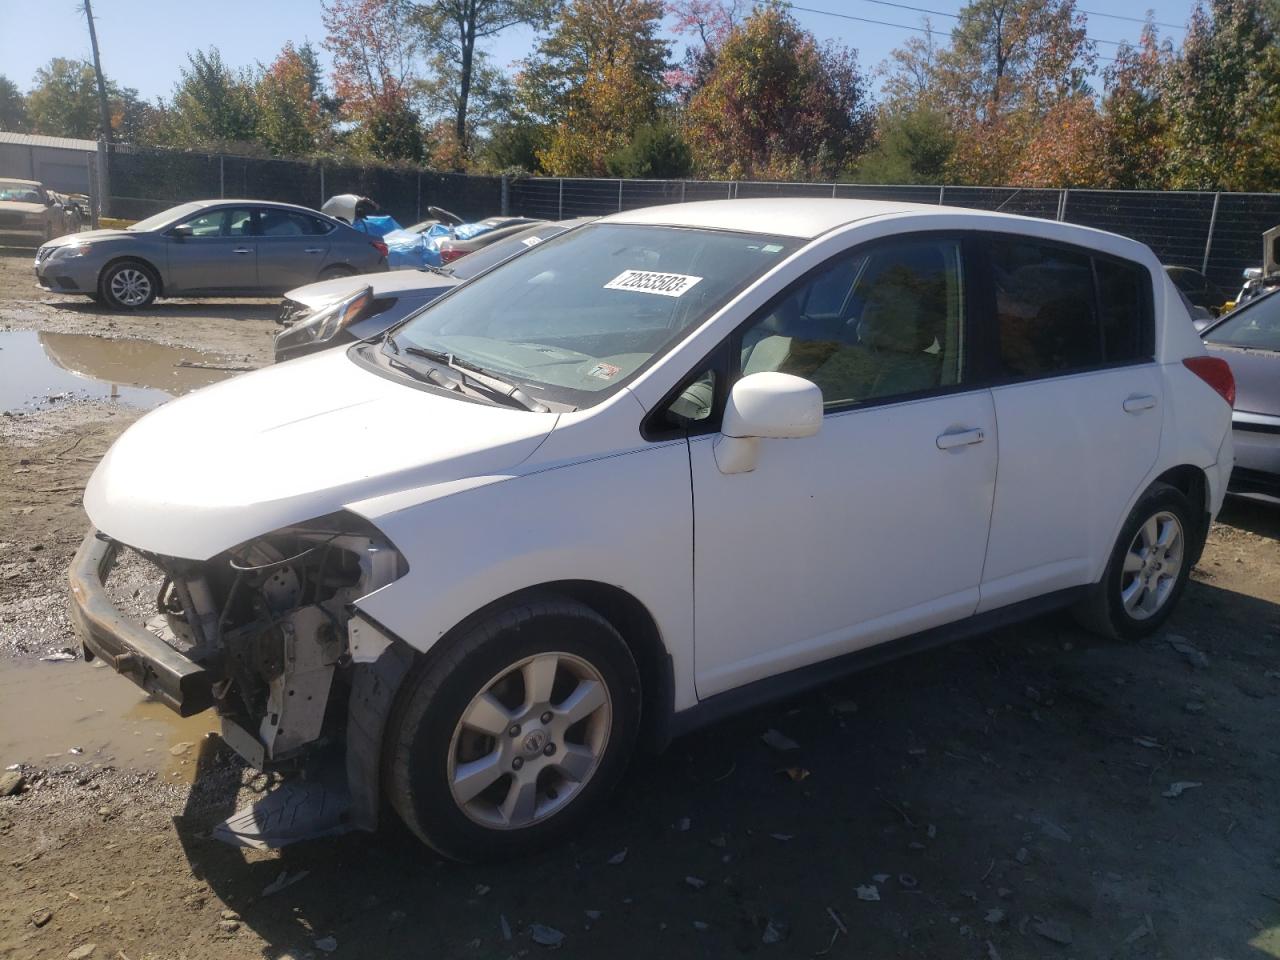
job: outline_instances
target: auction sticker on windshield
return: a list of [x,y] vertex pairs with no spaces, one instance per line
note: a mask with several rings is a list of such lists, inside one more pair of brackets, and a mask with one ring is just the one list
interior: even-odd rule
[[702,277],[678,274],[633,270],[626,270],[604,285],[604,289],[610,289],[641,292],[672,297],[680,297],[700,281]]

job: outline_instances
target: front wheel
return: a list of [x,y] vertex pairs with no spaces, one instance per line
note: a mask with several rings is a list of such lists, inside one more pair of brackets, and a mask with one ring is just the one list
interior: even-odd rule
[[115,309],[134,310],[146,307],[154,301],[158,292],[158,280],[151,268],[142,262],[129,260],[112,264],[101,274],[98,292],[107,305]]
[[1163,483],[1154,483],[1138,501],[1122,528],[1102,579],[1076,607],[1077,619],[1087,628],[1112,639],[1138,639],[1156,632],[1170,616],[1186,584],[1196,552],[1191,541],[1196,529],[1192,521],[1193,510],[1185,495],[1175,488]]
[[351,267],[343,265],[334,265],[325,268],[321,271],[318,277],[319,281],[323,281],[354,276],[356,272]]
[[405,681],[388,728],[387,791],[393,807],[418,838],[447,857],[467,861],[502,859],[532,852],[575,834],[621,777],[635,742],[640,719],[640,681],[635,661],[619,633],[595,611],[560,597],[546,596],[516,604],[478,622],[438,655],[428,657]]

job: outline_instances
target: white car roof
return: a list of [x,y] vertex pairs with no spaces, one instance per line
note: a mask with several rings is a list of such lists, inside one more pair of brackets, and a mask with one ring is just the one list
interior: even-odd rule
[[974,218],[1027,221],[1026,217],[953,206],[858,199],[810,198],[765,198],[704,201],[671,204],[618,213],[601,218],[602,223],[643,224],[715,229],[812,239],[838,227],[860,220],[897,214],[970,215]]
[[610,215],[600,220],[605,223],[645,224],[715,229],[789,236],[810,239],[853,221],[892,214],[946,211],[955,213],[958,208],[890,201],[820,198],[767,198],[702,201],[656,206]]

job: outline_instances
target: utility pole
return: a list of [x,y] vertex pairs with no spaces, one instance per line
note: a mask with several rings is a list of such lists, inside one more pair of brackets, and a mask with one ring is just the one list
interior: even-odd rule
[[112,142],[112,134],[105,82],[101,65],[95,25],[91,4],[91,0],[83,0],[82,11],[86,16],[91,44],[97,87],[99,109],[100,135],[108,144]]

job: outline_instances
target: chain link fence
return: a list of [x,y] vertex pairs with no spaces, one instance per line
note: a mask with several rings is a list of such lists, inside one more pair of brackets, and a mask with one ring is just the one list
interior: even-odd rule
[[428,172],[412,168],[316,161],[269,159],[131,148],[114,152],[106,159],[107,205],[111,216],[138,219],[193,199],[232,198],[275,200],[319,208],[328,197],[346,192],[369,196],[405,226],[427,218],[428,206],[441,206],[469,220],[501,214],[558,220],[599,215],[656,205],[714,199],[778,197],[870,199],[975,208],[1076,223],[1129,236],[1149,245],[1166,265],[1200,269],[1229,293],[1237,289],[1243,268],[1260,264],[1261,232],[1280,223],[1280,194],[1036,189],[1003,187],[880,185],[739,181],[647,180],[477,176]]
[[1280,194],[1244,194],[1196,192],[1040,189],[1001,187],[883,185],[733,181],[647,181],[592,179],[528,178],[510,182],[508,213],[552,219],[599,215],[646,206],[697,200],[772,197],[869,199],[975,208],[1070,222],[1125,235],[1149,245],[1165,265],[1200,269],[1231,294],[1238,287],[1243,268],[1261,263],[1261,232],[1280,223]]

